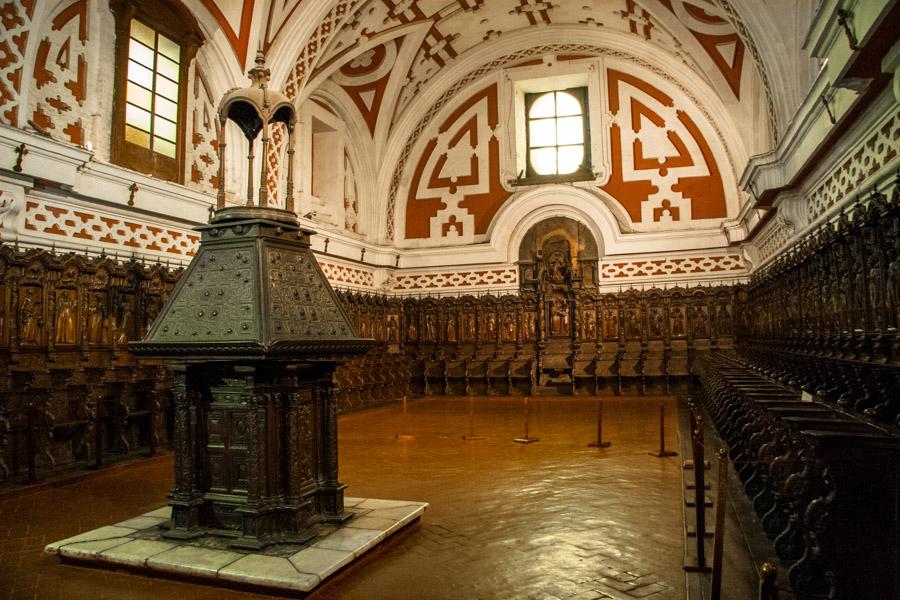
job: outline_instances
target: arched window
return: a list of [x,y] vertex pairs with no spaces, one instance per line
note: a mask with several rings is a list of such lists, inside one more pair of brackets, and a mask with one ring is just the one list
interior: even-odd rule
[[569,175],[582,175],[590,172],[589,129],[587,118],[586,88],[573,88],[525,95],[527,154],[526,178],[556,178]]
[[167,180],[184,183],[184,145],[188,67],[203,39],[196,20],[187,9],[173,0],[111,0],[110,6],[116,17],[116,75],[111,147],[112,161],[122,166]]

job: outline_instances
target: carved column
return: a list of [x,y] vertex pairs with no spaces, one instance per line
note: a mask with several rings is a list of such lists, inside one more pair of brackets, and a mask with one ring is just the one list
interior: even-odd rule
[[320,486],[318,495],[319,499],[319,511],[327,520],[340,522],[348,519],[352,515],[344,510],[344,503],[343,492],[347,486],[338,482],[338,475],[337,416],[335,391],[330,379],[324,379],[319,381],[316,392],[318,397],[322,439],[320,446],[322,453],[322,469],[321,478],[323,482]]
[[197,477],[198,461],[196,456],[200,442],[198,438],[199,408],[196,403],[200,396],[189,389],[187,366],[174,367],[174,411],[175,485],[170,497],[170,504],[172,508],[172,529],[164,534],[167,537],[182,539],[196,537],[206,532],[201,526],[200,510],[203,504],[202,491]]

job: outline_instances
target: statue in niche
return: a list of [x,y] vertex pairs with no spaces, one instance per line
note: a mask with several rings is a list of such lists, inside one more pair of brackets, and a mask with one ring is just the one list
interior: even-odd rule
[[75,318],[76,292],[73,290],[58,290],[57,295],[54,340],[57,344],[74,344],[76,341],[76,323]]
[[676,305],[671,308],[671,325],[672,337],[684,337],[686,334],[685,319],[685,313],[683,307],[679,305]]
[[625,329],[626,337],[630,339],[637,339],[641,337],[640,311],[640,307],[630,307],[627,311],[626,316]]
[[650,310],[649,325],[650,333],[650,337],[657,338],[663,337],[664,331],[664,318],[662,309],[658,306],[652,306]]
[[35,288],[28,287],[23,290],[23,294],[19,306],[19,325],[20,343],[25,344],[39,344],[43,322],[41,315],[42,311],[42,305],[38,296],[35,292]]
[[845,271],[841,276],[836,297],[837,302],[836,313],[838,317],[838,330],[846,330],[851,327],[849,315],[851,310],[850,304],[851,300],[850,290],[851,282],[851,278],[849,272]]
[[457,342],[457,336],[456,321],[455,314],[447,320],[446,333],[446,342]]
[[463,342],[472,342],[475,338],[475,318],[472,312],[467,311],[461,314],[460,333],[460,337]]
[[828,269],[823,287],[823,311],[827,329],[832,332],[840,330],[839,319],[837,308],[837,277]]
[[523,337],[525,340],[532,341],[536,338],[535,323],[535,313],[528,311],[523,314]]
[[390,314],[387,318],[387,341],[391,343],[397,343],[399,340],[399,333],[398,316],[394,314]]
[[727,303],[720,303],[717,308],[717,326],[719,335],[726,336],[732,335],[732,321],[730,307]]
[[102,344],[108,342],[108,326],[106,318],[106,311],[101,293],[91,293],[87,308],[88,314],[88,343]]
[[885,284],[885,297],[886,327],[896,329],[900,323],[900,255],[895,248],[888,248],[888,263],[887,274]]
[[581,338],[585,340],[596,340],[596,313],[592,310],[588,310],[583,313],[581,332]]
[[569,335],[569,314],[567,302],[561,299],[552,300],[551,307],[550,330],[551,335]]
[[406,337],[407,341],[417,341],[418,332],[415,319],[411,318],[407,324],[407,335]]
[[549,258],[549,266],[550,280],[554,283],[560,283],[567,281],[571,278],[571,270],[566,253],[560,250],[557,250],[552,252]]
[[709,338],[709,320],[708,307],[704,304],[698,304],[693,306],[692,315],[692,327],[694,338]]
[[608,307],[604,310],[603,323],[603,335],[604,339],[617,339],[619,334],[619,329],[618,308],[614,307]]
[[865,324],[866,302],[867,303],[865,282],[866,274],[862,257],[858,256],[854,264],[854,272],[852,292],[852,300],[853,304],[852,313],[852,319],[850,323],[850,328],[865,329]]
[[506,341],[515,341],[516,337],[516,325],[514,313],[509,312],[505,312],[503,316],[503,325],[502,323],[503,339]]
[[484,333],[483,340],[486,341],[494,340],[496,337],[496,317],[492,309],[491,311],[486,314],[484,318]]
[[437,341],[437,337],[436,318],[433,313],[428,313],[425,317],[425,337],[426,341],[432,342]]
[[881,264],[881,257],[879,253],[875,252],[869,257],[868,288],[869,305],[871,310],[873,330],[884,330],[884,307],[883,303],[884,297],[884,279]]
[[135,303],[134,299],[131,295],[127,295],[119,302],[116,320],[116,333],[115,340],[117,344],[124,344],[128,342],[132,332],[135,307]]

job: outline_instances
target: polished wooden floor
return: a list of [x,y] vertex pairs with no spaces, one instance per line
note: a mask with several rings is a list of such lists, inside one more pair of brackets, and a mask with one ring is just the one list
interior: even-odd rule
[[[658,446],[658,406],[662,400],[675,414],[675,399],[622,398],[604,399],[604,438],[613,441],[609,449],[588,448],[596,435],[596,401],[583,398],[532,399],[530,404],[532,445],[512,442],[523,434],[523,398],[478,398],[473,401],[475,433],[485,439],[464,442],[462,436],[469,433],[469,401],[464,398],[433,398],[410,402],[405,420],[398,405],[351,414],[340,419],[340,468],[350,496],[427,501],[432,505],[421,521],[334,577],[310,595],[315,598],[631,598],[680,599],[684,593],[680,457],[660,459],[647,455]],[[171,457],[102,474],[78,483],[0,500],[0,598],[255,598],[246,592],[66,565],[40,552],[46,543],[162,506],[172,482]],[[669,439],[676,445],[675,418],[667,426]]]

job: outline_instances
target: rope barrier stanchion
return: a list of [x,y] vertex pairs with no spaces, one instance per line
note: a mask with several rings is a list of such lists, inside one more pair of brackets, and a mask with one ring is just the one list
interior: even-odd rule
[[658,457],[666,457],[677,456],[677,452],[673,451],[669,451],[665,449],[665,407],[663,403],[660,403],[660,418],[659,439],[660,443],[658,452],[650,452],[649,454]]
[[684,570],[696,572],[708,572],[712,569],[706,565],[705,548],[706,527],[705,522],[705,486],[704,447],[702,442],[703,428],[703,419],[698,413],[693,420],[694,428],[692,432],[693,459],[694,475],[694,503],[696,519],[695,527],[696,551],[696,561],[685,565]]
[[405,394],[402,398],[401,432],[396,434],[395,439],[405,441],[414,440],[415,436],[407,433],[407,416],[408,412],[407,407],[407,397]]
[[761,567],[758,591],[758,600],[778,600],[778,589],[776,584],[777,576],[777,568],[772,563],[766,562]]
[[522,444],[530,444],[539,441],[539,438],[530,437],[529,432],[529,399],[526,395],[524,402],[524,436],[520,438],[516,438],[512,441]]
[[474,430],[474,398],[470,396],[469,401],[469,435],[463,435],[462,439],[466,441],[471,441],[484,440],[483,436],[479,436],[475,435]]
[[726,495],[728,459],[725,449],[720,449],[718,455],[718,471],[716,505],[712,574],[711,589],[711,600],[721,600],[722,566],[723,556],[726,503]]
[[603,441],[602,432],[602,413],[603,405],[602,400],[597,400],[597,438],[595,442],[588,444],[588,447],[606,448],[612,445],[610,441]]

